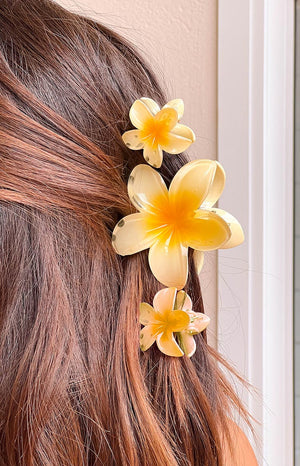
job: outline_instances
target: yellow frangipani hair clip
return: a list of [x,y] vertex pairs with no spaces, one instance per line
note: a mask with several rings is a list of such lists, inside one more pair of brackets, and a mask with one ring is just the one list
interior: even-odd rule
[[185,355],[190,357],[195,353],[196,345],[193,336],[203,331],[208,325],[210,321],[209,317],[204,314],[192,311],[192,303],[190,297],[183,291],[177,292],[176,287],[161,289],[155,296],[153,302],[153,307],[146,303],[141,303],[140,308],[140,323],[144,326],[140,333],[140,346],[143,352],[150,348],[155,341],[160,351],[167,355],[178,357]]
[[116,252],[121,255],[130,255],[149,248],[149,264],[153,274],[159,282],[168,287],[174,287],[180,290],[185,286],[188,274],[188,247],[197,251],[196,263],[203,264],[203,252],[223,248],[229,248],[239,245],[244,239],[242,227],[232,215],[223,210],[214,207],[223,191],[225,183],[225,173],[221,165],[217,161],[204,159],[190,162],[183,166],[175,175],[168,190],[162,178],[158,172],[146,164],[137,165],[131,173],[128,183],[128,193],[132,203],[136,208],[138,213],[131,214],[120,220],[113,231],[112,242]]
[[133,169],[128,179],[128,195],[137,212],[122,218],[115,227],[112,236],[112,244],[118,254],[125,256],[149,249],[148,257],[150,269],[158,281],[167,287],[156,293],[152,306],[146,303],[140,303],[140,323],[144,326],[140,332],[140,346],[143,351],[148,350],[156,340],[159,350],[167,355],[178,357],[185,355],[191,357],[197,348],[193,336],[205,330],[210,320],[205,314],[193,312],[191,298],[182,290],[186,284],[188,275],[188,248],[194,249],[193,258],[198,274],[203,264],[205,251],[237,246],[244,241],[243,229],[237,219],[227,212],[214,206],[222,194],[225,184],[225,171],[216,160],[195,160],[184,165],[175,175],[168,189],[161,175],[149,165],[159,169],[163,159],[163,151],[173,154],[179,154],[188,148],[196,139],[192,130],[186,126],[178,123],[183,114],[184,108],[182,99],[172,100],[161,108],[150,98],[143,97],[134,102],[129,113],[131,123],[137,128],[125,132],[122,136],[124,143],[132,150],[143,150],[144,158],[150,165],[140,164]]
[[175,99],[169,102],[160,109],[159,105],[153,100],[149,98],[143,97],[134,102],[130,109],[129,115],[131,122],[137,129],[126,131],[122,137],[126,146],[133,150],[139,150],[143,149],[143,154],[146,161],[155,168],[160,168],[163,158],[163,151],[172,154],[178,154],[186,150],[195,140],[194,132],[188,127],[178,123],[182,116],[184,111],[184,105],[182,99]]

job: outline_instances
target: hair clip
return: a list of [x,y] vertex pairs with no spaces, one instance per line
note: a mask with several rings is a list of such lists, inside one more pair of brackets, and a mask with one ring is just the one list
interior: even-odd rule
[[143,149],[143,154],[146,161],[155,168],[160,168],[163,158],[163,151],[172,154],[178,154],[186,150],[195,140],[195,133],[188,127],[177,122],[183,117],[184,105],[182,99],[174,99],[169,102],[160,109],[159,105],[153,100],[149,98],[142,97],[134,102],[130,109],[129,115],[131,122],[137,129],[126,131],[122,136],[123,140],[127,147],[133,150],[139,150]]
[[176,287],[162,289],[156,294],[153,301],[153,307],[146,303],[141,303],[140,308],[140,323],[144,326],[140,333],[140,346],[143,352],[150,348],[155,341],[160,351],[167,355],[178,357],[185,355],[190,357],[195,353],[196,345],[193,336],[205,330],[211,320],[205,314],[193,312],[191,298],[183,291],[177,292]]
[[[168,287],[159,291],[154,298],[153,307],[146,303],[140,304],[140,322],[143,326],[140,335],[140,347],[145,352],[156,341],[158,348],[166,355],[179,357],[185,355],[191,357],[197,348],[193,336],[203,331],[207,326],[210,320],[206,315],[192,311],[192,303],[190,297],[182,289],[186,284],[188,273],[188,248],[194,249],[193,258],[196,269],[199,273],[203,264],[205,251],[237,246],[244,241],[243,230],[237,219],[227,212],[214,206],[223,192],[225,184],[225,172],[220,164],[213,160],[195,160],[184,165],[175,175],[168,190],[162,176],[148,165],[142,164],[135,167],[130,174],[128,182],[128,192],[130,200],[138,212],[129,215],[120,220],[115,227],[112,236],[112,243],[116,252],[121,255],[130,255],[149,248],[149,264],[152,272],[158,281]],[[143,149],[145,160],[155,168],[160,168],[163,158],[162,151],[176,154],[184,151],[196,139],[192,129],[178,123],[183,114],[184,107],[182,99],[176,99],[169,102],[161,109],[156,102],[151,99],[143,97],[133,103],[129,113],[131,122],[137,129],[125,132],[122,137],[126,145],[133,150]]]
[[188,247],[198,250],[198,263],[203,263],[203,252],[223,248],[229,248],[239,245],[244,239],[242,227],[234,217],[223,210],[213,207],[218,200],[224,188],[225,182],[225,173],[222,167],[217,161],[209,160],[196,160],[186,164],[175,175],[168,190],[160,174],[148,165],[142,164],[135,167],[130,175],[128,183],[128,193],[132,203],[139,212],[131,214],[120,220],[113,231],[112,242],[117,253],[121,255],[130,255],[149,248],[149,264],[153,274],[159,282],[168,287],[183,288],[186,284],[188,272]]

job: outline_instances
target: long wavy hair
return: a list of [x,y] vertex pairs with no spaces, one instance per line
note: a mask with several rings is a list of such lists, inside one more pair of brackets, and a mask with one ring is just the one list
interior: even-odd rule
[[[229,433],[228,420],[233,407],[247,414],[217,365],[222,359],[208,346],[205,332],[197,336],[197,351],[191,359],[166,357],[154,346],[143,354],[139,348],[138,308],[141,301],[151,302],[160,285],[152,276],[145,252],[122,258],[115,253],[111,244],[111,232],[117,221],[132,211],[126,189],[129,174],[136,164],[145,162],[141,151],[133,152],[126,148],[121,138],[122,133],[130,128],[128,112],[133,101],[143,96],[151,97],[161,104],[166,103],[166,97],[149,67],[129,43],[96,21],[71,13],[49,0],[1,0],[0,7],[0,462],[4,466],[159,465],[222,465],[223,436]],[[195,311],[204,312],[198,277],[191,261],[186,291],[192,296]],[[165,157],[161,172],[167,184],[186,160],[184,156]]]

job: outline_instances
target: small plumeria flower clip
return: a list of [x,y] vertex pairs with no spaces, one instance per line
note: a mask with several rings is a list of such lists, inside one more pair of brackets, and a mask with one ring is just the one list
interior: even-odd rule
[[129,114],[131,122],[137,129],[127,131],[121,136],[127,147],[133,150],[139,150],[143,149],[143,154],[146,161],[155,168],[161,167],[164,151],[170,154],[178,154],[186,150],[195,140],[195,133],[188,127],[177,122],[183,117],[184,107],[183,99],[175,99],[170,101],[160,109],[159,105],[153,100],[149,98],[143,97],[134,102],[130,109]]
[[174,287],[179,290],[185,287],[188,274],[188,248],[195,249],[196,255],[194,259],[199,270],[202,265],[204,252],[221,248],[231,248],[243,242],[244,238],[243,230],[237,219],[227,212],[214,206],[221,195],[225,184],[225,172],[218,161],[201,159],[187,163],[177,172],[172,181],[168,190],[161,175],[148,165],[142,164],[135,167],[131,173],[128,183],[128,193],[131,201],[138,211],[121,219],[115,227],[112,236],[112,243],[116,252],[122,256],[130,255],[149,248],[149,264],[153,274],[159,282],[168,287]]
[[192,311],[192,303],[190,297],[182,290],[178,292],[175,287],[161,289],[155,296],[153,302],[153,307],[146,303],[141,303],[140,308],[140,323],[144,326],[140,333],[140,346],[142,351],[148,350],[155,341],[160,351],[169,356],[179,357],[185,355],[190,357],[196,352],[196,344],[193,336],[205,330],[210,321],[209,317],[204,314]]

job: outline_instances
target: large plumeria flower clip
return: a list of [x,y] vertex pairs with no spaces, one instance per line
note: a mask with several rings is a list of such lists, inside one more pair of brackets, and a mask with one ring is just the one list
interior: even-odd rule
[[237,219],[227,212],[214,206],[221,195],[225,184],[225,171],[217,161],[201,159],[190,162],[183,166],[175,175],[168,190],[160,174],[148,165],[142,164],[135,167],[131,173],[128,183],[128,193],[132,203],[136,208],[138,212],[129,215],[120,220],[113,231],[112,242],[116,252],[121,255],[130,255],[149,248],[149,264],[153,274],[159,282],[168,287],[174,287],[180,290],[185,286],[188,274],[188,248],[194,249],[195,260],[198,265],[203,264],[203,252],[223,248],[230,248],[238,245],[243,242],[244,238],[243,230]]
[[122,137],[127,147],[133,150],[139,150],[143,149],[143,154],[146,161],[155,168],[159,168],[162,163],[164,151],[170,154],[178,154],[186,150],[195,140],[195,133],[188,127],[179,123],[184,111],[184,104],[182,99],[175,99],[170,101],[160,109],[159,105],[153,100],[149,98],[143,97],[134,102],[130,109],[129,115],[131,122],[136,128],[125,132]]
[[209,317],[202,313],[197,313],[192,310],[192,303],[190,297],[182,290],[178,292],[176,287],[161,289],[155,296],[153,302],[153,307],[146,303],[141,303],[140,308],[140,323],[144,326],[140,333],[140,346],[143,352],[150,348],[155,341],[160,351],[167,355],[177,357],[185,355],[190,357],[196,352],[196,344],[193,336],[206,329],[210,321]]

